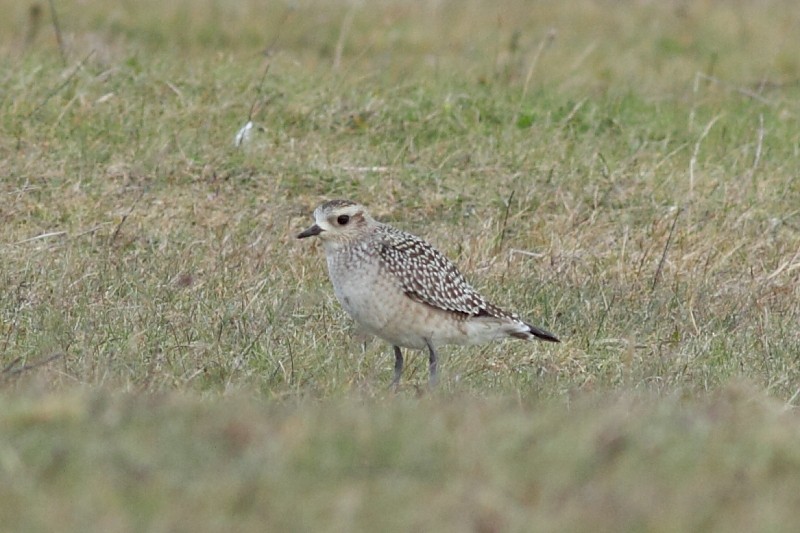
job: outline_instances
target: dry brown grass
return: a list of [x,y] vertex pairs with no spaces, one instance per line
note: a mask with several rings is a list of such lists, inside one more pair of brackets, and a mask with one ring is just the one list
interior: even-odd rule
[[[0,54],[5,68],[0,76],[0,360],[6,434],[0,442],[0,473],[14,477],[0,514],[21,529],[49,528],[76,506],[85,511],[68,529],[165,529],[195,514],[211,528],[337,524],[373,530],[396,518],[396,528],[518,529],[527,524],[573,529],[723,529],[750,512],[755,528],[782,530],[791,523],[788,503],[797,490],[783,472],[795,473],[793,409],[800,386],[800,229],[798,57],[793,45],[800,14],[789,1],[504,3],[388,1],[366,7],[337,2],[286,5],[256,2],[144,2],[120,5],[57,2],[67,64],[63,64],[45,3],[36,16],[27,3],[0,1]],[[424,399],[424,363],[412,359],[399,399],[386,392],[392,365],[386,344],[361,338],[333,298],[319,251],[293,238],[319,200],[333,197],[357,198],[379,217],[437,243],[487,295],[557,332],[566,342],[556,347],[517,342],[443,350],[443,383],[435,396]],[[258,131],[243,150],[232,145],[256,98]],[[627,441],[610,467],[587,449],[615,445]],[[54,509],[39,520],[18,515],[18,508]],[[397,517],[395,502],[426,511]],[[96,498],[107,499],[107,515],[91,511]],[[302,461],[279,462],[297,444]],[[244,439],[241,455],[219,442]],[[172,498],[183,504],[169,510],[158,502]],[[516,453],[502,451],[508,441],[522,443]],[[90,471],[98,460],[108,475]]]

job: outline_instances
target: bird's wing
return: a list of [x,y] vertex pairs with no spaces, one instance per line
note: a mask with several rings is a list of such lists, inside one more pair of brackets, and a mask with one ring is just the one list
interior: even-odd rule
[[378,251],[384,268],[397,279],[402,289],[410,298],[436,308],[464,314],[470,316],[507,316],[506,312],[487,302],[466,280],[454,264],[441,253],[426,242],[410,234],[389,226],[384,226],[378,247]]

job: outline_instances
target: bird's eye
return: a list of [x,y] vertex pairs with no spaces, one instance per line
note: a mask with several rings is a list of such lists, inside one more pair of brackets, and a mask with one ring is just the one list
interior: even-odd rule
[[346,215],[339,215],[337,219],[338,224],[343,226],[347,224],[348,224],[349,220],[350,220],[350,216]]

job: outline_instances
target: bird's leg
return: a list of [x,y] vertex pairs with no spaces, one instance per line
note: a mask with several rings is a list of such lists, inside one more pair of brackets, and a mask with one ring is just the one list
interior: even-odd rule
[[394,376],[391,385],[391,387],[397,388],[401,377],[404,363],[402,354],[399,346],[394,346],[395,363],[394,368]]
[[431,388],[436,386],[438,382],[438,370],[437,355],[433,345],[429,339],[425,339],[429,352],[429,373],[430,371],[429,384]]

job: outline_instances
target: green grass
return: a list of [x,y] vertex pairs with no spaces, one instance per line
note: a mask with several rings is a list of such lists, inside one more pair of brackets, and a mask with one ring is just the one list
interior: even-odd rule
[[799,428],[797,417],[750,387],[732,386],[703,399],[672,396],[629,395],[615,399],[584,396],[568,410],[556,403],[470,395],[379,401],[353,397],[338,401],[294,401],[267,404],[248,398],[204,399],[182,396],[132,396],[86,392],[2,400],[0,456],[4,479],[0,517],[8,530],[345,530],[529,531],[536,530],[791,530],[796,514],[800,475]]
[[[340,2],[271,3],[247,2],[56,3],[64,45],[63,59],[49,17],[49,3],[0,2],[0,211],[0,522],[13,530],[262,530],[266,529],[443,530],[791,530],[797,520],[796,398],[800,389],[800,84],[800,60],[793,45],[800,13],[789,0],[725,3],[469,2],[389,1],[363,8]],[[427,238],[457,262],[482,292],[563,337],[559,346],[514,342],[442,349],[442,382],[437,392],[427,392],[425,357],[412,356],[399,395],[388,393],[392,361],[389,346],[360,334],[334,300],[319,246],[294,239],[319,201],[335,197],[358,199],[382,219]],[[262,128],[244,148],[232,144],[256,98],[255,122]]]

